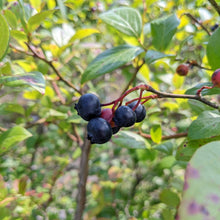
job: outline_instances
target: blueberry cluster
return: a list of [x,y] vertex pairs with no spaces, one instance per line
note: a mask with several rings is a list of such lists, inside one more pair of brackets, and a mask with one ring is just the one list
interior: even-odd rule
[[131,102],[128,106],[122,105],[117,108],[113,114],[112,108],[107,108],[101,109],[101,104],[97,96],[90,93],[88,93],[81,96],[77,104],[75,104],[75,108],[80,116],[85,120],[88,121],[87,127],[88,139],[93,143],[102,144],[107,142],[111,139],[112,135],[117,133],[121,127],[129,127],[133,125],[137,122],[141,122],[145,118],[146,114],[146,110],[143,105],[139,104],[133,112],[133,110],[137,103],[137,101]]

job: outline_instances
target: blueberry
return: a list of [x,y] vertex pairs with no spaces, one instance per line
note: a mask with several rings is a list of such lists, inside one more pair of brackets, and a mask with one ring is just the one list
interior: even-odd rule
[[98,117],[90,120],[87,126],[88,138],[91,142],[93,145],[93,143],[102,144],[107,142],[111,139],[112,133],[112,129],[110,125],[105,119]]
[[115,126],[117,127],[112,127],[112,134],[115,134],[119,132],[120,128],[121,127]]
[[116,109],[115,114],[113,120],[118,127],[129,127],[133,125],[136,121],[136,115],[132,109],[127,106],[121,106]]
[[75,104],[75,108],[80,116],[85,120],[88,121],[92,119],[93,118],[100,116],[101,112],[101,105],[99,100],[97,96],[93,94],[89,93],[82,95],[79,100],[77,104]]
[[[134,112],[135,112],[136,116],[136,122],[140,122],[143,121],[146,116],[146,111],[145,107],[141,104],[139,104],[137,108],[136,108]],[[129,106],[132,110],[133,108],[137,103],[139,101],[135,101],[133,102],[129,104],[128,103],[128,108]]]

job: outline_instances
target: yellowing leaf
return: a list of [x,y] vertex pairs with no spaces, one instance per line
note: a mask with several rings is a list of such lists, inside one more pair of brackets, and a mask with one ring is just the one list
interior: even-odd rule
[[69,41],[69,43],[73,43],[75,40],[80,40],[89,36],[96,33],[100,33],[100,31],[96,29],[91,29],[87,28],[89,29],[81,29],[77,31]]
[[156,143],[160,143],[160,142],[162,138],[162,130],[160,125],[154,125],[150,130],[151,139]]

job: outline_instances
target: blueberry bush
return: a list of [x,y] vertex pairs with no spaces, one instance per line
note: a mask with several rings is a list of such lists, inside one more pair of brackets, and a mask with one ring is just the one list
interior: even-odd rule
[[50,0],[1,0],[0,5],[0,168],[0,219],[7,220],[45,219],[76,220],[85,219],[110,220],[143,220],[185,220],[220,219],[219,205],[220,201],[219,161],[220,153],[220,32],[219,24],[220,4],[218,0],[198,0],[194,1],[182,0],[165,1],[161,0],[102,0],[98,1]]

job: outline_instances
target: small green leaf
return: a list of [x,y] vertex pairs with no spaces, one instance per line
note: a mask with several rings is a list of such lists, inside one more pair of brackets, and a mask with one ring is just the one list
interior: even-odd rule
[[89,36],[93,34],[100,33],[100,31],[96,29],[88,28],[86,29],[81,29],[77,31],[69,41],[69,43],[72,43],[76,40],[80,40]]
[[151,31],[153,39],[153,44],[155,48],[161,51],[165,50],[168,46],[172,38],[175,33],[180,22],[176,15],[174,14],[173,14],[166,17],[160,18],[151,22]]
[[19,126],[16,126],[4,132],[0,135],[0,153],[1,153],[5,152],[15,145],[31,136],[32,136],[32,134],[24,128]]
[[15,14],[10,10],[5,10],[4,13],[5,18],[7,19],[8,23],[11,27],[12,28],[16,28],[17,26],[17,18]]
[[160,198],[161,202],[162,202],[168,205],[168,206],[175,207],[173,208],[177,207],[180,201],[180,200],[177,194],[169,189],[164,189],[160,194]]
[[178,220],[189,220],[212,219],[220,219],[220,212],[218,211],[219,207],[220,195],[220,174],[220,166],[218,166],[219,162],[220,148],[220,141],[217,141],[206,144],[197,150],[188,164],[185,174],[185,178],[183,196],[178,211]]
[[119,135],[113,137],[112,140],[115,143],[121,147],[123,147],[135,149],[147,149],[145,148],[149,145],[148,144],[144,138],[137,134],[133,132],[127,131],[120,131]]
[[27,36],[24,32],[15,30],[11,30],[11,36],[18,41],[21,41],[19,40],[23,41],[27,41]]
[[160,143],[160,142],[162,138],[162,130],[160,125],[154,125],[150,130],[151,139],[156,143]]
[[169,156],[167,156],[160,160],[159,164],[158,165],[159,169],[163,170],[164,169],[168,169],[172,167],[176,161],[175,157],[171,155]]
[[174,148],[173,144],[174,145],[172,141],[164,141],[166,142],[162,142],[162,143],[155,146],[154,149],[155,149],[168,155],[171,155],[173,151],[173,146]]
[[2,84],[6,86],[16,87],[19,86],[30,86],[41,93],[42,94],[46,93],[45,92],[45,79],[41,72],[34,71],[36,72],[31,72],[26,74],[22,74],[11,76],[4,76],[0,77],[0,84]]
[[0,27],[1,31],[0,38],[0,61],[2,60],[6,53],[8,48],[9,40],[9,28],[7,23],[4,17],[0,14]]
[[143,49],[139,47],[136,47],[128,45],[120,45],[122,46],[115,47],[107,50],[97,56],[88,66],[83,74],[81,83],[82,82],[83,83],[89,80],[94,79],[106,73],[110,72],[123,65],[131,61],[141,53],[143,52]]
[[142,30],[142,20],[140,15],[138,11],[132,8],[125,7],[121,7],[106,12],[100,15],[100,18],[106,23],[110,25],[114,28],[123,33],[129,36],[132,36],[138,38],[140,37]]
[[220,68],[220,61],[219,63],[220,57],[219,51],[220,49],[220,28],[216,29],[218,30],[213,31],[215,32],[210,36],[208,43],[206,52],[207,54],[208,61],[211,67],[214,69]]
[[209,138],[213,137],[218,136],[220,135],[220,113],[219,115],[218,111],[204,111],[199,115],[197,119],[192,122],[189,128],[188,133],[188,138],[191,140],[195,140]]
[[47,11],[43,11],[38,13],[31,17],[28,21],[28,28],[29,32],[32,32],[37,29],[44,20],[49,16],[53,14],[56,10],[49,10]]
[[145,56],[145,61],[148,65],[149,64],[159,59],[161,59],[167,57],[173,57],[173,55],[169,55],[153,50],[148,50]]
[[0,106],[0,114],[7,114],[12,112],[13,113],[17,113],[23,115],[25,114],[25,112],[24,108],[20,105],[16,103],[2,103]]

